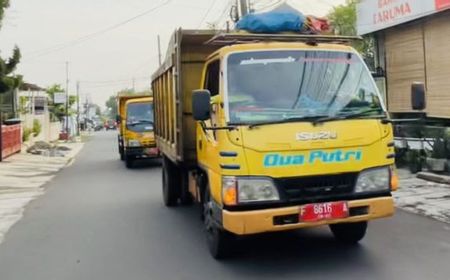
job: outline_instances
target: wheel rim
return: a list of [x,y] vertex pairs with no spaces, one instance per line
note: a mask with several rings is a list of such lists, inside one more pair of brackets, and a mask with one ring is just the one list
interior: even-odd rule
[[212,240],[214,238],[215,232],[215,228],[212,215],[212,203],[209,194],[207,194],[206,200],[203,205],[204,207],[204,213],[203,211],[204,217],[204,225],[208,240]]

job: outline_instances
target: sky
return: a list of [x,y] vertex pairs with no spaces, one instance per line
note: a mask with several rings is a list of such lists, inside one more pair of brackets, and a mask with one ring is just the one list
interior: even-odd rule
[[[136,90],[143,90],[150,87],[151,75],[158,67],[157,35],[161,37],[161,49],[163,57],[171,35],[176,28],[192,29],[207,28],[209,23],[224,27],[232,0],[75,0],[11,0],[11,6],[7,11],[0,34],[0,56],[9,57],[14,46],[18,45],[22,53],[22,61],[15,73],[23,75],[25,81],[45,88],[53,84],[66,85],[66,61],[69,65],[69,94],[75,94],[77,81],[80,85],[80,93],[82,100],[87,99],[103,107],[107,98],[122,89],[135,87]],[[322,16],[328,13],[334,5],[344,4],[345,0],[292,0],[287,2],[304,13]],[[252,0],[253,7],[258,10],[277,4],[280,0]]]

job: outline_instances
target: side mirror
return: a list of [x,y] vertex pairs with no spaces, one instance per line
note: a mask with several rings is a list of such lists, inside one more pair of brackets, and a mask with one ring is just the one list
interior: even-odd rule
[[211,95],[209,91],[210,90],[194,90],[192,96],[192,108],[193,116],[196,121],[204,121],[210,119],[210,109]]
[[415,110],[424,110],[426,107],[426,98],[425,94],[426,92],[425,88],[425,84],[421,82],[415,82],[412,84],[411,91],[411,97],[412,109]]

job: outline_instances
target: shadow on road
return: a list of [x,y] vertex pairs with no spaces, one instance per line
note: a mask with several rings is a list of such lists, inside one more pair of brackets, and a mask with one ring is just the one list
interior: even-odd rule
[[[286,276],[307,276],[332,275],[336,273],[342,275],[348,274],[359,275],[364,278],[364,273],[376,272],[379,268],[378,262],[372,253],[365,246],[363,241],[361,245],[347,246],[336,242],[327,227],[275,233],[269,233],[238,238],[235,244],[236,250],[231,258],[220,261],[213,260],[209,255],[206,245],[206,241],[202,229],[202,224],[199,218],[199,209],[195,206],[190,207],[178,207],[174,209],[164,209],[169,212],[167,219],[176,224],[183,233],[184,242],[198,246],[195,254],[204,254],[198,258],[207,260],[205,265],[219,266],[221,270],[231,275],[239,275],[244,279],[255,277],[262,277],[266,279],[280,279]],[[180,247],[175,246],[171,248],[185,247],[179,243]],[[353,270],[358,267],[357,271]],[[303,279],[311,279],[307,277]]]
[[158,168],[162,166],[162,162],[160,158],[156,158],[158,159],[139,159],[134,161],[132,169],[143,169]]

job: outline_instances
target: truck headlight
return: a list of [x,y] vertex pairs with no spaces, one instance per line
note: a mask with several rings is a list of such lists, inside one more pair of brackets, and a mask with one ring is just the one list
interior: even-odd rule
[[280,200],[279,193],[272,180],[268,178],[250,178],[228,177],[223,177],[222,183],[223,191],[223,202],[227,205],[235,205],[239,203],[264,202],[276,201]]
[[140,147],[141,145],[140,141],[136,140],[128,140],[128,147]]
[[377,168],[365,170],[359,174],[355,188],[355,193],[375,192],[384,191],[388,191],[390,188],[390,167],[383,167],[381,168]]

